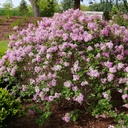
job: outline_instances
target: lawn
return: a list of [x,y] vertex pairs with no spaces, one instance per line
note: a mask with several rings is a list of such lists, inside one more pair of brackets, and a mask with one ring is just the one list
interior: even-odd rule
[[0,59],[5,52],[6,52],[7,48],[9,42],[7,41],[0,41]]

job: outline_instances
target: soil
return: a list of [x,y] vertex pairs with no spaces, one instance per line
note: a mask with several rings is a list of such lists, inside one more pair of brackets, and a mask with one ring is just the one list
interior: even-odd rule
[[21,30],[27,28],[27,27],[29,23],[33,23],[38,20],[40,20],[43,18],[41,17],[28,17],[16,16],[12,16],[8,18],[4,16],[0,16],[0,41],[3,40],[9,40],[9,36],[10,34],[14,34],[16,31],[12,28],[15,26],[18,24],[19,24],[18,30],[20,31]]
[[[66,123],[61,119],[65,112],[61,109],[58,109],[58,106],[54,111],[54,112],[51,116],[49,121],[44,125],[41,127],[39,128],[103,128],[108,128],[109,125],[114,125],[113,119],[107,119],[99,118],[101,119],[96,119],[90,116],[82,117],[74,123]],[[16,23],[18,20],[22,21],[21,25],[19,26],[19,30],[26,29],[29,23],[34,23],[34,19],[39,20],[43,19],[40,17],[28,17],[28,18],[26,21],[24,17],[15,17],[13,16],[8,19],[6,17],[0,16],[0,18],[2,22],[0,22],[0,41],[5,40],[9,40],[8,35],[11,34],[15,33],[15,30],[11,29],[13,28],[12,25]],[[8,128],[38,128],[40,127],[35,123],[35,122],[38,117],[39,116],[34,114],[32,115],[29,114],[25,116],[16,120],[9,124]],[[26,105],[23,104],[24,108]]]

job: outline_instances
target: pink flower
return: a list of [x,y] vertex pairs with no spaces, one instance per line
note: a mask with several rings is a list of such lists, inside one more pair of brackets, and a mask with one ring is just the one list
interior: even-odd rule
[[80,76],[78,75],[73,75],[73,80],[76,81],[80,79]]
[[122,94],[122,99],[124,100],[128,98],[128,94],[124,94],[123,96]]
[[53,70],[55,71],[59,71],[63,68],[62,67],[61,65],[57,65],[53,67]]
[[82,93],[78,93],[80,94],[76,97],[77,98],[73,97],[73,100],[78,102],[79,104],[83,104],[82,103],[84,99],[84,97]]
[[120,60],[124,59],[123,58],[123,56],[121,55],[117,55],[117,59]]
[[101,82],[104,84],[105,84],[107,80],[105,79],[107,78],[101,78]]
[[120,63],[118,63],[118,67],[117,65],[118,70],[122,69],[124,66],[124,64]]
[[109,49],[112,49],[113,47],[113,43],[112,42],[109,42],[105,44],[107,45]]
[[40,90],[38,86],[35,87],[35,92],[38,93],[39,93]]
[[12,68],[10,75],[13,76],[15,75],[17,68],[16,66]]
[[98,70],[94,70],[91,66],[89,69],[89,72],[87,74],[92,77],[99,77],[100,74],[99,74]]
[[106,97],[107,101],[109,98],[107,93],[103,92],[102,94],[105,99]]
[[104,65],[109,68],[111,68],[113,63],[109,61],[105,62],[104,61]]
[[105,36],[108,36],[109,34],[109,30],[107,28],[103,28],[103,30],[101,30],[101,34]]
[[34,70],[36,72],[34,73],[39,73],[41,70],[41,68],[37,66],[36,66]]
[[23,91],[27,91],[27,87],[24,85],[22,85],[22,89]]
[[66,113],[64,117],[61,119],[64,120],[66,123],[70,121],[70,117],[69,113]]
[[71,81],[66,81],[65,83],[64,81],[64,86],[69,88],[69,86],[70,88],[72,84]]
[[82,81],[81,83],[81,87],[82,86],[88,85],[88,82],[86,81]]
[[94,49],[90,46],[88,46],[87,49],[88,51],[92,51]]
[[126,66],[125,71],[128,72],[128,67],[127,68]]
[[128,108],[128,104],[126,104],[122,105],[126,108]]
[[106,49],[106,45],[104,44],[100,44],[100,47],[102,51],[105,51]]
[[51,84],[52,86],[56,86],[56,80],[54,79],[52,79]]
[[109,72],[113,73],[117,72],[116,69],[116,67],[111,67],[110,69],[109,67]]
[[55,97],[53,96],[49,96],[48,99],[48,101],[53,101]]
[[69,62],[64,62],[64,66],[68,67],[70,64]]
[[107,78],[110,83],[114,78],[114,74],[108,74]]
[[98,28],[96,23],[94,22],[89,22],[87,26],[90,30],[97,30],[97,28]]

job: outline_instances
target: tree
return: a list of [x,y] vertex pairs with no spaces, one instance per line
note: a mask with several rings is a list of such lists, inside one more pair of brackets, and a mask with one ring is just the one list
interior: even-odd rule
[[25,0],[21,0],[21,2],[19,6],[19,12],[23,14],[29,13],[28,12],[28,8],[27,4]]
[[74,9],[80,9],[80,1],[83,1],[81,0],[74,0]]
[[73,8],[73,0],[62,0],[61,5],[62,8],[60,9],[63,11],[67,10],[71,8]]
[[13,6],[12,0],[6,0],[6,1],[3,5],[4,9],[5,8],[7,12],[7,14],[6,14],[8,18],[12,15],[12,11],[14,4]]
[[31,4],[33,9],[34,15],[34,16],[39,17],[40,15],[40,9],[38,4],[39,0],[29,0],[29,1]]
[[6,1],[3,5],[4,8],[12,10],[10,9],[12,9],[14,5],[13,6],[12,0],[6,0]]

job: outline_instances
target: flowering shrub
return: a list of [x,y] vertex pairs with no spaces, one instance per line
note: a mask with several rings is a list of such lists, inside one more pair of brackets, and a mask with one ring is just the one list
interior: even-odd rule
[[[30,98],[36,102],[43,102],[49,107],[47,104],[63,103],[70,108],[71,112],[67,110],[66,115],[62,119],[67,122],[71,121],[75,121],[83,109],[85,113],[89,113],[97,118],[100,117],[106,118],[111,117],[118,117],[118,109],[121,107],[128,109],[128,93],[127,95],[128,87],[128,58],[127,60],[128,52],[128,30],[124,27],[111,22],[110,23],[103,20],[96,16],[92,16],[88,17],[82,11],[76,10],[71,9],[66,11],[61,14],[56,14],[51,18],[43,18],[42,21],[38,22],[38,27],[36,27],[32,24],[29,24],[28,29],[20,31],[17,36],[12,35],[10,38],[9,49],[0,61],[0,75],[7,81],[13,80],[17,84],[12,90],[12,94],[16,94],[18,92],[22,98],[25,97]],[[121,103],[115,106],[115,92],[121,99]],[[45,118],[51,114],[45,114]],[[51,109],[45,108],[49,111]]]
[[124,13],[117,9],[115,10],[116,12],[116,14],[113,14],[113,12],[111,12],[112,22],[115,23],[116,23],[121,26],[126,26],[124,27],[128,28],[128,15]]

